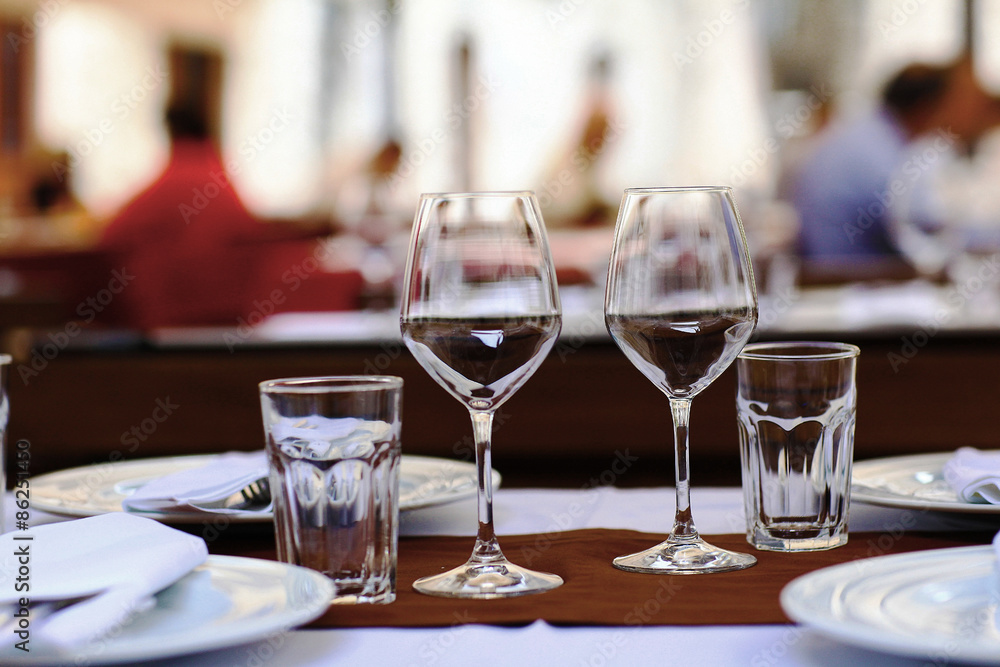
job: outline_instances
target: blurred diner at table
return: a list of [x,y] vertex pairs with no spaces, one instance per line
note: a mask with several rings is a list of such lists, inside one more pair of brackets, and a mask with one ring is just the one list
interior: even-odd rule
[[799,251],[805,259],[820,261],[840,261],[908,259],[892,220],[904,200],[909,208],[907,222],[930,231],[948,224],[943,214],[927,202],[935,197],[929,172],[940,170],[942,164],[972,152],[985,134],[1000,124],[1000,98],[987,92],[978,80],[970,57],[945,65],[910,64],[891,77],[884,86],[878,105],[869,113],[831,123],[815,137],[811,152],[798,167],[798,173],[792,176],[791,196],[801,220]]
[[218,149],[212,144],[202,118],[183,108],[171,108],[165,116],[171,142],[169,160],[161,175],[120,211],[102,231],[99,246],[121,263],[130,283],[122,293],[129,313],[123,324],[146,330],[154,327],[210,324],[231,325],[243,314],[255,265],[250,250],[263,234],[263,224],[248,212],[231,182]]

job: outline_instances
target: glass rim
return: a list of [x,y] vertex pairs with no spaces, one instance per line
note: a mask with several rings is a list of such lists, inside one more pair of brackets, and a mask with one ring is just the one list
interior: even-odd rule
[[[857,358],[860,353],[860,347],[847,343],[827,341],[778,341],[776,342],[763,342],[753,343],[745,346],[737,358],[747,360],[776,361],[820,361]],[[786,351],[794,349],[804,349],[815,351],[792,354]]]
[[397,376],[381,375],[341,375],[337,376],[309,376],[280,378],[263,381],[257,384],[261,393],[313,394],[323,393],[339,393],[382,390],[387,389],[401,389],[403,385],[403,379]]
[[645,187],[625,188],[625,194],[647,194],[668,193],[691,192],[721,192],[732,193],[734,189],[730,186],[722,185],[693,185],[691,186],[671,186]]
[[482,198],[489,198],[536,197],[534,190],[500,190],[498,191],[473,191],[451,192],[441,192],[423,193],[419,196],[422,200],[427,199],[442,199],[446,198],[455,199]]

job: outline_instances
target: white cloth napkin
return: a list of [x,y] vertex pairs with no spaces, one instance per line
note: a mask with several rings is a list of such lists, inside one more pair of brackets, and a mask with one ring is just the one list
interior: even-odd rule
[[[247,512],[239,509],[207,508],[198,506],[222,500],[251,483],[268,475],[268,463],[265,451],[251,452],[230,452],[219,455],[205,465],[184,470],[149,481],[122,501],[123,509],[135,511],[209,512],[235,514]],[[329,418],[314,415],[300,418],[276,418],[270,426],[271,436],[289,456],[319,460],[324,460],[365,456],[375,443],[390,436],[392,425],[382,421],[370,421],[353,418]]]
[[365,456],[376,441],[387,439],[393,427],[386,422],[377,420],[364,420],[356,418],[330,418],[314,415],[305,417],[275,419],[270,426],[271,434],[275,441],[289,456],[320,460]]
[[[35,604],[46,601],[68,600],[89,595],[95,596],[66,607],[44,618],[32,618],[30,625],[30,646],[65,651],[80,648],[120,629],[132,615],[154,606],[153,595],[167,587],[204,562],[208,554],[204,540],[164,525],[154,520],[123,513],[111,513],[92,517],[9,532],[0,537],[0,561],[4,565],[0,573],[0,605],[14,605],[16,611],[23,597]],[[18,582],[18,576],[27,578]]]
[[964,502],[1000,504],[1000,451],[983,451],[969,447],[961,447],[946,462],[943,468],[943,477],[948,484]]
[[[173,473],[150,481],[122,501],[123,509],[139,511],[176,511],[191,512],[206,511],[202,508],[196,507],[191,503],[208,503],[224,499],[252,482],[268,475],[268,464],[264,451],[247,453],[231,452],[220,455],[205,465]],[[239,513],[246,510],[212,509],[214,513]]]

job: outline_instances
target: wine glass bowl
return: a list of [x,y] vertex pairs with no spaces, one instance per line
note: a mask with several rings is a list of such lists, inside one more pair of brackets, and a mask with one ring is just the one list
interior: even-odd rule
[[492,415],[537,369],[555,342],[561,327],[561,310],[551,254],[536,199],[531,192],[488,192],[423,195],[414,222],[404,281],[400,320],[404,341],[416,360],[440,386],[469,409],[476,445],[479,528],[472,554],[467,563],[441,574],[418,579],[413,585],[418,592],[446,597],[499,598],[546,591],[563,583],[557,575],[535,572],[508,562],[500,548],[493,529],[491,475]]
[[754,556],[722,550],[703,541],[696,530],[690,507],[688,439],[689,417],[692,400],[733,362],[753,332],[757,319],[757,300],[746,240],[729,187],[693,187],[626,189],[618,216],[605,296],[605,319],[610,334],[629,360],[668,397],[674,428],[677,505],[674,526],[666,541],[642,552],[614,559],[615,566],[627,571],[685,574],[731,571],[754,565]]

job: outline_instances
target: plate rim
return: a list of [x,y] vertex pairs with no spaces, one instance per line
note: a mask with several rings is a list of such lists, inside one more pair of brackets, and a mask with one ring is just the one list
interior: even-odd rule
[[[783,587],[779,596],[780,607],[792,621],[843,643],[885,653],[913,658],[932,659],[936,652],[944,650],[944,643],[949,642],[960,647],[958,653],[948,653],[948,659],[972,660],[1000,666],[1000,642],[991,645],[962,643],[955,644],[953,639],[938,639],[936,635],[893,634],[890,629],[865,625],[856,621],[847,622],[830,614],[831,604],[826,604],[823,609],[826,614],[818,619],[810,610],[808,604],[800,604],[799,600],[808,598],[815,601],[815,591],[808,597],[800,590],[815,586],[815,580],[831,579],[834,587],[823,586],[824,601],[831,602],[833,590],[844,583],[880,575],[888,568],[901,572],[907,572],[905,565],[910,561],[919,560],[933,562],[938,559],[947,561],[958,555],[988,559],[996,562],[997,557],[992,545],[974,545],[924,550],[859,559],[829,566],[798,576]],[[879,569],[853,579],[838,576],[840,570],[858,569],[859,564],[880,561]]]
[[[190,461],[193,468],[203,459],[206,463],[224,453],[218,452],[142,458],[102,462],[47,472],[32,477],[32,508],[55,516],[67,518],[83,518],[105,513],[99,509],[75,506],[66,506],[48,502],[45,497],[38,495],[39,485],[58,481],[63,476],[85,475],[106,465],[132,467],[136,468],[159,465],[177,465]],[[272,512],[220,514],[198,512],[131,511],[131,513],[176,525],[196,524],[212,517],[224,517],[227,522],[249,524],[270,522],[273,518]],[[478,489],[474,482],[468,488],[418,499],[400,506],[400,512],[422,509],[448,504],[476,496]],[[455,466],[474,475],[476,470],[475,463],[471,462],[434,456],[401,454],[401,470],[404,463],[413,466],[432,466],[436,467]],[[493,489],[499,488],[503,477],[494,469],[492,473]],[[94,492],[108,485],[105,481],[104,486],[98,485]]]
[[[241,571],[246,574],[259,575],[262,569],[270,570],[286,579],[294,576],[298,582],[308,579],[317,587],[317,592],[309,604],[297,609],[287,609],[281,614],[269,613],[249,624],[247,618],[232,618],[223,625],[228,630],[221,634],[217,626],[209,636],[178,632],[168,635],[170,641],[149,641],[153,634],[142,641],[128,637],[128,625],[117,635],[98,639],[88,646],[67,654],[46,653],[22,661],[27,665],[62,665],[82,660],[89,664],[118,664],[189,656],[251,644],[264,639],[277,632],[291,631],[320,617],[328,610],[335,590],[334,582],[321,573],[301,566],[265,559],[213,554],[179,581],[200,572],[221,573],[228,571]],[[177,582],[157,594],[170,590]],[[272,618],[266,623],[263,618]]]
[[[884,492],[870,485],[859,484],[857,478],[858,468],[874,467],[884,465],[895,465],[931,461],[937,462],[936,468],[941,468],[944,462],[953,455],[955,451],[943,451],[883,457],[855,461],[852,467],[851,500],[881,507],[935,511],[970,514],[1000,514],[1000,505],[985,503],[971,503],[959,500],[955,501],[928,500]],[[1000,450],[983,450],[999,452]]]

